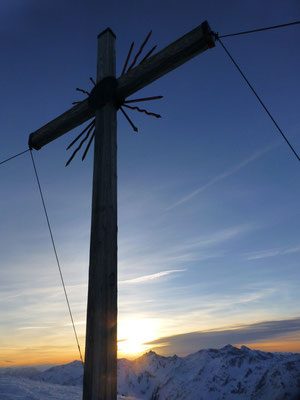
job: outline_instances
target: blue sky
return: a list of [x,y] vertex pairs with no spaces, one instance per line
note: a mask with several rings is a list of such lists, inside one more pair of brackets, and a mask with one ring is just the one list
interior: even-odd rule
[[[227,332],[228,327],[267,325],[266,321],[286,320],[286,336],[281,323],[280,336],[257,337],[253,347],[265,346],[275,340],[273,350],[282,349],[282,342],[295,351],[300,351],[298,327],[291,336],[288,326],[299,317],[299,181],[300,173],[299,164],[233,66],[219,44],[215,48],[202,54],[141,91],[138,96],[164,95],[163,99],[146,105],[148,109],[161,114],[163,118],[159,120],[134,112],[130,114],[140,132],[136,135],[122,115],[118,115],[119,318],[120,356],[149,349],[141,343],[157,341],[172,344],[161,348],[164,353],[195,351],[208,343],[185,335],[185,344],[169,337],[215,329]],[[161,49],[206,20],[214,31],[224,34],[300,20],[300,5],[298,1],[220,1],[202,2],[191,0],[176,4],[172,1],[85,2],[81,1],[4,1],[0,4],[1,81],[1,137],[0,158],[4,159],[26,148],[29,134],[69,108],[72,102],[84,98],[75,88],[91,89],[90,76],[95,76],[97,35],[109,25],[117,36],[117,67],[120,74],[132,39],[139,45],[151,28],[153,32],[148,48],[156,44]],[[77,357],[75,343],[29,155],[24,155],[0,167],[1,194],[0,203],[0,281],[1,303],[0,360],[3,365],[26,362],[58,362]],[[68,168],[63,167],[69,156],[65,149],[80,131],[79,127],[34,154],[41,180],[74,316],[82,345],[84,341],[89,241],[92,170],[92,151],[83,164],[78,156]],[[299,120],[299,26],[286,28],[223,40],[271,111],[295,148],[300,153]],[[210,347],[228,344],[228,335],[224,334],[224,341],[210,341]]]

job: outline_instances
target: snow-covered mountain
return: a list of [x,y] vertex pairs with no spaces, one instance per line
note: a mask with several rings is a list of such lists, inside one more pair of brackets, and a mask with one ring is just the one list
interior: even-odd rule
[[[268,353],[249,349],[244,346],[240,349],[228,345],[219,350],[213,349],[203,350],[185,357],[162,357],[153,352],[146,353],[141,357],[133,361],[121,359],[118,364],[118,392],[125,396],[134,396],[139,399],[229,399],[233,398],[238,399],[290,399],[300,393],[300,354],[284,353]],[[52,368],[34,377],[45,382],[67,385],[82,385],[82,365],[79,361],[69,364]]]
[[[156,400],[232,400],[300,400],[300,354],[286,353],[268,353],[249,349],[243,345],[241,349],[228,345],[218,350],[214,349],[202,350],[184,357],[162,357],[153,352],[146,353],[141,357],[133,361],[122,359],[118,363],[118,390],[120,397],[125,399]],[[63,397],[68,390],[74,390],[69,399],[79,398],[81,391],[83,369],[80,362],[76,361],[62,366],[54,367],[33,376],[32,385],[54,384],[56,391],[60,388]],[[4,397],[0,394],[0,400],[14,400],[14,397]],[[3,393],[1,379],[5,377],[0,377],[0,393]],[[40,399],[38,395],[34,397],[23,397],[30,399]],[[30,381],[26,380],[26,385],[30,385]],[[23,379],[23,388],[25,384]]]
[[74,361],[68,364],[53,367],[43,372],[37,374],[32,377],[32,379],[45,382],[58,384],[62,385],[73,386],[82,386],[83,371],[83,367],[81,361]]
[[119,369],[119,389],[125,394],[134,394],[141,399],[169,399],[191,399],[204,400],[239,399],[244,400],[248,399],[279,400],[296,398],[300,393],[300,354],[268,353],[251,350],[244,346],[240,349],[228,345],[219,350],[211,349],[198,352],[182,358],[176,356],[165,358],[151,352],[132,362],[120,360]]
[[279,400],[296,398],[300,393],[300,354],[268,353],[248,349],[245,345],[240,349],[228,345],[219,350],[211,349],[198,352],[182,358],[176,356],[164,358],[151,351],[131,363],[126,360],[120,360],[119,367],[119,390],[124,394],[134,394],[137,398],[153,400],[163,399],[167,400],[184,399],[198,400],[247,399]]

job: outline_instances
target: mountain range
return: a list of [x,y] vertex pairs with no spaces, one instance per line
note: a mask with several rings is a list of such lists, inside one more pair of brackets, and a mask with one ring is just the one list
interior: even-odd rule
[[[274,353],[252,350],[244,346],[238,348],[228,345],[220,349],[212,349],[202,350],[184,357],[163,357],[151,351],[134,360],[118,359],[118,387],[119,399],[162,400],[232,400],[300,400],[300,353]],[[31,397],[27,393],[25,397],[20,397],[19,382],[21,387],[33,388],[36,384],[40,393],[47,393],[49,385],[53,387],[51,396],[56,392],[56,399],[80,399],[81,393],[83,370],[82,364],[77,360],[69,364],[52,367],[44,371],[23,368],[23,373],[19,370],[17,374],[8,373],[9,368],[0,369],[0,400],[13,400],[24,398],[31,400],[49,400],[55,397]],[[19,397],[13,397],[14,393],[12,388],[6,398],[5,389],[10,383],[15,385]],[[44,384],[46,388],[41,389]]]

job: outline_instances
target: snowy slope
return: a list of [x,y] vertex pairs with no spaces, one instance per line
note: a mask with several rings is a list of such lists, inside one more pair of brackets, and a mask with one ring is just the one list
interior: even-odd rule
[[[46,382],[35,381],[25,378],[18,378],[3,374],[0,377],[0,400],[82,400],[82,388],[78,386],[77,387],[45,383]],[[130,397],[126,397],[126,400],[137,400],[136,398]],[[122,400],[125,398],[119,395],[117,400]]]
[[17,377],[31,378],[33,377],[41,372],[38,368],[34,367],[6,367],[8,368],[3,367],[5,368],[0,368],[0,376],[3,375],[7,375]]
[[81,400],[82,391],[80,387],[71,387],[51,384],[35,381],[29,379],[4,375],[0,375],[0,399],[3,400]]
[[[240,349],[228,345],[219,350],[213,349],[203,350],[185,357],[162,357],[153,352],[146,353],[141,357],[133,361],[122,359],[118,361],[118,390],[120,398],[147,400],[220,400],[224,399],[249,400],[300,400],[300,354],[286,353],[268,353],[249,349],[244,346]],[[0,375],[0,400],[15,400],[19,399],[34,400],[62,399],[75,400],[80,398],[83,368],[80,362],[76,361],[69,364],[51,368],[44,372],[34,375],[31,380],[19,379],[20,387],[17,378]],[[10,384],[12,388],[12,397],[2,397],[3,387],[6,391]],[[13,390],[25,394],[18,397],[13,397]]]

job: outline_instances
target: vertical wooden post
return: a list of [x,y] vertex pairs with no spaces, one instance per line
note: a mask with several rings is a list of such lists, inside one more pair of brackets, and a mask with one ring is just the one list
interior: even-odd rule
[[[116,116],[117,110],[114,104],[110,102],[96,112],[96,124],[93,185],[91,235],[87,319],[85,359],[83,390],[83,400],[117,400],[117,394],[117,123]],[[116,72],[115,49],[115,34],[108,28],[98,36],[98,49],[97,82],[108,76],[115,76]]]

